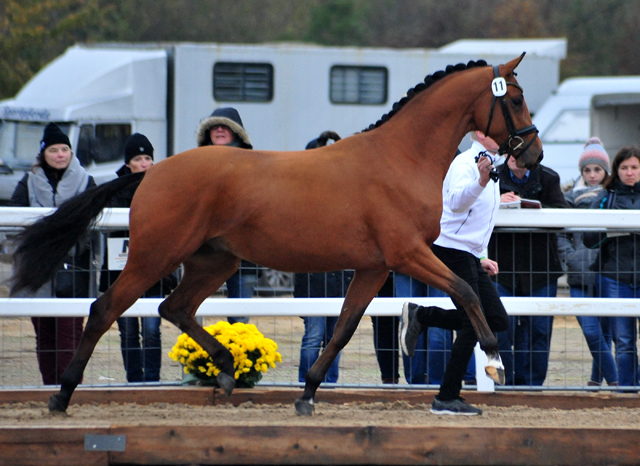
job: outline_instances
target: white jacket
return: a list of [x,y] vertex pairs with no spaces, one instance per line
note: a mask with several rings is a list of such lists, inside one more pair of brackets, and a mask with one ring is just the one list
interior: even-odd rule
[[[480,143],[473,141],[472,147],[455,158],[448,171],[443,184],[443,213],[441,219],[441,233],[434,243],[440,246],[469,252],[479,258],[484,257],[495,223],[496,215],[500,205],[500,194],[499,183],[490,180],[484,189],[479,183],[480,176],[475,157],[485,149]],[[491,155],[495,165],[496,157]]]

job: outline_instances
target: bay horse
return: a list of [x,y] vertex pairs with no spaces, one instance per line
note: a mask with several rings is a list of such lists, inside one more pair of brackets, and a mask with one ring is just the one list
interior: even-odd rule
[[198,342],[221,371],[216,380],[228,396],[235,386],[232,354],[199,325],[194,316],[201,303],[219,289],[245,259],[276,270],[300,273],[355,269],[355,274],[347,292],[332,340],[307,374],[304,394],[294,404],[299,415],[313,415],[315,393],[336,355],[350,340],[366,309],[387,278],[390,270],[403,273],[441,290],[464,305],[488,359],[487,374],[498,382],[505,380],[496,340],[489,328],[473,290],[436,258],[429,247],[439,235],[443,180],[461,139],[470,131],[482,130],[501,145],[500,152],[515,156],[518,167],[535,168],[542,157],[542,147],[514,72],[525,53],[503,65],[490,67],[483,61],[456,65],[430,76],[411,90],[381,120],[364,131],[314,151],[312,157],[306,152],[251,151],[223,146],[200,147],[169,157],[146,171],[113,180],[67,201],[57,211],[26,228],[19,236],[12,280],[12,294],[23,289],[35,290],[51,278],[79,236],[85,232],[117,191],[139,183],[130,210],[130,252],[126,266],[112,286],[91,305],[90,314],[78,348],[63,376],[60,391],[49,399],[49,411],[65,412],[98,340],[112,325],[151,285],[184,264],[184,276],[178,287],[159,305],[159,314]]

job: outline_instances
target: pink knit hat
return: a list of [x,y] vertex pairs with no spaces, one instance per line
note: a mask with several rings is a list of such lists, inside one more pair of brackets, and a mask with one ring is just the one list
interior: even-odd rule
[[592,137],[586,141],[584,150],[579,159],[579,167],[581,174],[583,169],[586,165],[593,164],[599,165],[610,175],[610,164],[609,157],[605,150],[601,141],[598,137]]

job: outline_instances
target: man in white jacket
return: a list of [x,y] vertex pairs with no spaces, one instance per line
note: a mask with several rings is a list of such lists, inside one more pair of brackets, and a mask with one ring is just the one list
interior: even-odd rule
[[[441,219],[441,232],[431,249],[439,259],[472,287],[479,299],[489,326],[494,333],[508,329],[509,321],[494,284],[488,276],[498,274],[498,263],[486,258],[486,251],[500,204],[499,183],[491,180],[490,174],[496,159],[497,143],[477,130],[471,134],[472,147],[455,158],[445,178],[443,185],[443,213]],[[458,331],[456,335],[439,393],[435,398],[431,409],[431,413],[459,415],[480,415],[483,411],[468,404],[460,396],[463,378],[477,342],[476,334],[466,313],[459,303],[455,302],[456,310],[446,310],[436,307],[424,307],[408,302],[404,304],[400,332],[400,342],[403,352],[413,357],[418,336],[430,326]]]

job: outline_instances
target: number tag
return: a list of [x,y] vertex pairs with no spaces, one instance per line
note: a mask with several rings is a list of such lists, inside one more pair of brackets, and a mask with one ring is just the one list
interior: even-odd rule
[[491,88],[494,96],[499,97],[501,97],[505,95],[507,91],[507,87],[506,80],[502,77],[496,77],[498,78],[494,78],[491,84]]

